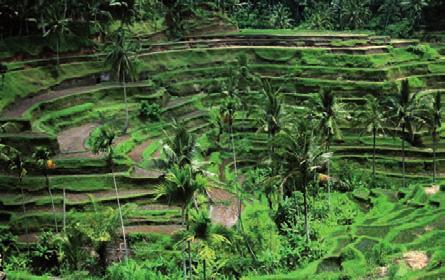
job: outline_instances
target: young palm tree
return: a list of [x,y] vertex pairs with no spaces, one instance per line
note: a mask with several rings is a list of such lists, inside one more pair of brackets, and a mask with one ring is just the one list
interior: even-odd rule
[[375,175],[376,145],[376,136],[379,131],[384,132],[385,123],[387,122],[387,118],[384,113],[382,109],[382,104],[377,97],[370,95],[366,95],[366,102],[364,110],[358,115],[358,121],[365,126],[365,133],[372,133],[373,143],[373,149],[372,172],[373,181],[375,184]]
[[53,214],[56,233],[58,233],[58,228],[57,217],[55,208],[54,197],[51,190],[48,175],[48,168],[50,168],[49,163],[51,154],[47,148],[43,147],[37,147],[32,156],[36,162],[38,167],[40,168],[45,179],[45,184],[51,199],[51,203]]
[[[195,196],[199,193],[205,193],[205,184],[203,178],[196,175],[192,167],[188,164],[181,166],[174,164],[167,173],[165,182],[156,189],[156,195],[155,199],[158,200],[161,198],[167,198],[169,204],[175,202],[179,204],[181,208],[182,225],[189,229],[188,209],[194,200]],[[185,254],[185,248],[183,248],[183,263],[184,279],[186,278],[187,272],[187,268]],[[191,259],[190,242],[188,242],[189,266],[189,273],[191,276]]]
[[314,180],[316,171],[324,164],[328,161],[330,154],[324,152],[318,145],[317,137],[314,134],[314,126],[311,121],[303,120],[299,120],[294,127],[284,128],[278,135],[279,150],[278,154],[281,159],[281,165],[279,177],[281,182],[280,186],[282,189],[287,186],[287,191],[281,191],[290,195],[293,191],[298,190],[302,191],[304,200],[304,225],[306,240],[310,240],[309,233],[308,210],[308,185]]
[[106,65],[111,65],[111,72],[112,78],[122,84],[123,88],[124,99],[125,105],[125,123],[123,131],[126,132],[129,126],[129,116],[126,86],[127,79],[131,81],[133,80],[134,68],[133,63],[131,57],[133,54],[134,48],[127,40],[126,36],[126,32],[124,28],[120,27],[114,34],[114,40],[111,45],[108,46],[108,53],[105,62]]
[[438,143],[440,139],[437,131],[441,126],[442,122],[441,121],[441,93],[437,91],[432,98],[428,98],[426,101],[428,107],[425,122],[432,137],[433,147],[433,185],[436,181],[437,173],[437,165],[436,152]]
[[408,139],[413,140],[415,132],[419,124],[423,122],[422,118],[424,117],[426,112],[424,108],[421,108],[419,101],[415,94],[412,94],[409,89],[409,84],[408,80],[403,80],[401,84],[401,89],[399,95],[390,99],[390,105],[391,111],[395,112],[390,118],[401,131],[401,138],[402,142],[401,146],[402,150],[402,187],[406,187],[406,178],[405,155],[405,140]]
[[189,230],[185,232],[185,236],[184,240],[188,242],[195,243],[198,245],[198,257],[202,260],[203,274],[203,279],[207,279],[206,273],[207,269],[207,264],[212,262],[216,257],[216,253],[214,247],[223,244],[223,243],[230,244],[229,240],[225,236],[221,234],[220,226],[214,225],[211,220],[209,216],[207,211],[192,212]]
[[[0,163],[5,167],[6,171],[9,171],[15,173],[18,179],[21,193],[22,205],[23,215],[25,216],[26,212],[25,197],[22,182],[23,177],[26,175],[27,171],[25,167],[25,163],[19,151],[13,147],[2,144],[0,144]],[[28,224],[24,216],[25,222],[25,232],[28,236]]]
[[91,137],[92,142],[91,143],[92,151],[95,153],[105,152],[107,155],[107,159],[113,179],[114,187],[116,196],[116,200],[118,208],[121,227],[124,245],[125,255],[126,259],[128,256],[128,250],[124,222],[122,212],[122,208],[120,203],[120,199],[115,175],[114,171],[113,150],[112,144],[116,137],[116,132],[114,128],[110,126],[100,126],[96,131],[91,134],[92,138]]

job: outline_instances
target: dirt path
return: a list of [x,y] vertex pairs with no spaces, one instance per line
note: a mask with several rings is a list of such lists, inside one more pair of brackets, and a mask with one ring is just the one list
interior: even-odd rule
[[233,194],[225,190],[220,189],[216,188],[209,189],[210,198],[212,199],[213,203],[210,208],[210,216],[213,222],[223,225],[226,227],[231,227],[235,225],[238,221],[239,207],[239,199]]
[[44,101],[50,100],[61,97],[70,95],[76,93],[92,90],[99,87],[96,85],[92,86],[87,86],[70,88],[61,90],[53,91],[46,91],[24,99],[18,100],[4,112],[1,116],[7,118],[16,118],[21,116],[29,109],[35,104]]
[[62,153],[85,152],[89,151],[85,147],[85,142],[92,130],[99,125],[96,123],[88,123],[78,127],[74,127],[63,131],[56,137],[59,143],[60,150]]

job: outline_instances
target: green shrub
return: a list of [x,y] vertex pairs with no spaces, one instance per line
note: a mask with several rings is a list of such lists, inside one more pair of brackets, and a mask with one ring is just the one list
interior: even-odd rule
[[380,266],[383,266],[387,264],[389,260],[389,256],[393,254],[398,252],[397,248],[391,244],[387,242],[382,240],[382,241],[374,245],[372,248],[370,261]]
[[159,121],[161,116],[161,108],[159,104],[155,103],[151,103],[147,101],[143,101],[140,106],[139,112],[139,116],[144,119],[152,121]]

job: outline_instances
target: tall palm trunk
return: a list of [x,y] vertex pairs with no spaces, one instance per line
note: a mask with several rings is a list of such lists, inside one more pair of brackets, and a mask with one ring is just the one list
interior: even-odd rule
[[373,153],[372,170],[372,176],[373,184],[375,184],[375,179],[376,171],[375,167],[376,157],[376,129],[374,126],[372,131],[373,135]]
[[436,181],[437,173],[437,162],[436,158],[437,140],[437,133],[436,128],[435,126],[432,133],[433,147],[433,185]]
[[66,225],[66,189],[67,188],[63,187],[63,230],[65,233]]
[[128,129],[129,125],[129,114],[127,98],[126,84],[125,75],[123,78],[123,86],[124,98],[125,108],[126,116],[124,128],[124,132],[125,134]]
[[109,157],[110,165],[110,169],[112,174],[114,187],[115,189],[116,200],[118,208],[120,222],[123,239],[125,255],[125,259],[129,258],[128,257],[128,250],[126,236],[125,227],[123,219],[122,211],[120,202],[120,198],[117,185],[116,178],[114,172],[114,163],[112,157],[112,151],[111,149]]
[[[188,271],[189,275],[189,279],[192,279],[192,265],[191,248],[191,242],[189,241],[187,241],[187,250],[189,266]],[[186,208],[185,210],[186,224],[187,232],[190,229],[189,220],[188,210]]]
[[[328,178],[327,182],[328,192],[328,209],[330,212],[331,206],[331,188],[330,171],[330,160],[328,157],[327,162],[327,172]],[[326,144],[326,153],[328,153],[329,152],[331,140],[330,136],[329,135]]]
[[203,263],[203,280],[206,280],[206,261],[204,258]]
[[28,228],[28,222],[26,220],[26,210],[25,197],[24,190],[22,184],[22,179],[20,174],[19,177],[19,183],[21,192],[22,208],[23,213],[24,217],[23,217],[24,219],[25,233],[28,238],[29,231]]
[[54,199],[50,186],[48,175],[46,170],[45,168],[44,173],[45,181],[47,189],[51,199],[51,203],[54,220],[54,222],[56,233],[58,233],[58,226],[56,213]]
[[405,163],[405,139],[404,141],[406,127],[405,122],[402,126],[402,177],[402,187],[404,188],[406,185],[406,181],[405,174],[406,170]]
[[[182,257],[183,275],[183,280],[186,280],[187,276],[187,272],[186,255],[185,257],[186,251],[186,245],[187,244],[183,243],[182,250]],[[182,222],[182,228],[184,228],[186,223],[185,220],[186,220],[185,213],[185,206],[183,206],[181,210]]]
[[[59,53],[59,49],[60,41],[59,43],[60,38],[57,38],[56,47],[56,62],[58,66],[60,64]],[[56,36],[58,36],[57,34]]]
[[[234,167],[235,177],[236,182],[238,178],[237,166],[237,162],[235,145],[233,131],[233,125],[232,120],[233,116],[231,116],[231,119],[229,125],[231,142],[233,158]],[[239,191],[238,212],[238,230],[241,230],[242,226],[241,213],[242,208],[241,195],[241,191],[239,188],[238,193]]]
[[308,212],[308,202],[307,198],[308,194],[307,189],[307,176],[306,171],[305,174],[303,176],[303,185],[304,209],[304,228],[306,237],[306,241],[310,241],[309,232]]

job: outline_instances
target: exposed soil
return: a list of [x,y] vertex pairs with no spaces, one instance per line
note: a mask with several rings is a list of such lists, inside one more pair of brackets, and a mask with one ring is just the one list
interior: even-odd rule
[[54,91],[46,91],[27,98],[22,99],[17,101],[5,111],[2,115],[2,117],[9,118],[17,118],[21,116],[29,109],[35,104],[44,101],[50,100],[80,92],[87,91],[91,90],[98,87],[95,85],[93,86],[87,86],[71,88]]
[[126,229],[126,233],[155,233],[168,234],[172,234],[182,229],[182,226],[178,225],[140,225],[136,226],[127,226]]
[[440,190],[440,186],[438,185],[433,185],[429,187],[425,187],[424,190],[427,195],[433,195],[439,192]]
[[85,147],[85,141],[89,136],[92,130],[99,126],[97,123],[88,123],[78,127],[74,127],[63,131],[56,137],[59,143],[60,150],[62,153],[85,152],[88,150]]
[[139,144],[129,153],[128,154],[129,157],[136,162],[141,162],[143,158],[143,153],[146,148],[154,141],[153,139],[149,139]]
[[23,234],[18,236],[18,240],[19,242],[28,243],[34,243],[38,242],[38,234],[36,233],[31,233],[27,234]]
[[418,251],[409,251],[403,254],[403,259],[411,269],[417,270],[422,269],[427,266],[429,261],[428,256],[424,253],[426,252]]
[[208,191],[210,196],[213,203],[210,208],[210,216],[213,222],[223,225],[227,227],[231,227],[235,225],[238,221],[239,207],[239,199],[233,194],[227,191],[217,188],[213,188]]
[[158,178],[162,176],[163,174],[163,173],[157,170],[148,170],[143,168],[135,167],[131,175],[134,177],[147,178]]

